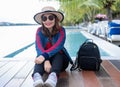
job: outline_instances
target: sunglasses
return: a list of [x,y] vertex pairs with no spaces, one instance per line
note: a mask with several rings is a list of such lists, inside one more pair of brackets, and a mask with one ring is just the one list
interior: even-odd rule
[[48,18],[50,21],[54,20],[55,16],[54,15],[44,16],[44,14],[41,18],[43,22],[44,20],[44,22],[47,21]]

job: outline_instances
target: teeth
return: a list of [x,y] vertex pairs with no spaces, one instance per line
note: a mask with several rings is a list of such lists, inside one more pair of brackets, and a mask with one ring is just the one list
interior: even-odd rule
[[50,23],[45,24],[48,25],[50,25]]

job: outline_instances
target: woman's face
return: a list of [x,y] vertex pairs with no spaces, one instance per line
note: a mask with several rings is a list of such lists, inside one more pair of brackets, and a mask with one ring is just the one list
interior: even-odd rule
[[46,28],[51,29],[52,29],[55,24],[55,16],[52,14],[45,14],[41,17],[42,21],[42,22]]

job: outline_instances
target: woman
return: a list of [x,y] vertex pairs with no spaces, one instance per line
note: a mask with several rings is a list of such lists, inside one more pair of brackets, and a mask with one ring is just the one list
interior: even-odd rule
[[[38,13],[34,16],[34,19],[37,23],[42,25],[43,26],[39,27],[36,33],[36,37],[35,46],[36,44],[37,57],[35,59],[35,64],[34,71],[32,75],[34,81],[33,85],[35,86],[33,87],[44,87],[42,86],[49,87],[56,87],[58,77],[59,77],[60,72],[64,71],[68,66],[69,62],[73,63],[69,55],[64,47],[64,45],[66,37],[65,29],[61,26],[60,27],[60,22],[62,22],[64,18],[63,14],[61,12],[57,11],[52,7],[44,7],[42,10],[42,12]],[[42,79],[42,77],[44,73],[48,73],[49,75],[46,81],[44,82]]]

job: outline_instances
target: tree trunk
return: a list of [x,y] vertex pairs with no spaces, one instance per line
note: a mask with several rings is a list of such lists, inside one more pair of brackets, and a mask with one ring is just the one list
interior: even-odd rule
[[112,11],[110,7],[107,8],[107,13],[109,23],[111,20],[112,22]]

